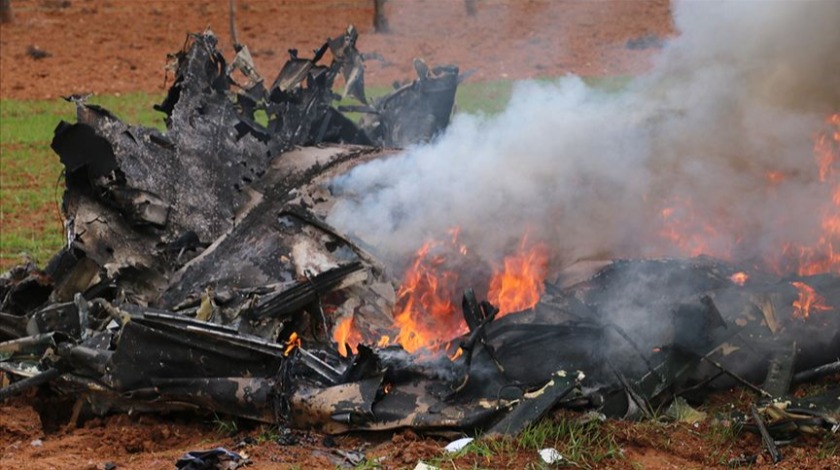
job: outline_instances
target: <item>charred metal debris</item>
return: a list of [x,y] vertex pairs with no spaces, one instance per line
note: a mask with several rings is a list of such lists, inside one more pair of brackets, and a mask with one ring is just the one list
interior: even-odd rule
[[[166,114],[166,131],[128,125],[106,110],[74,97],[78,122],[58,124],[52,146],[67,170],[63,203],[68,244],[41,270],[30,264],[14,268],[0,278],[0,368],[12,382],[0,390],[0,400],[36,387],[52,399],[76,404],[62,408],[64,421],[112,412],[188,410],[221,413],[291,427],[311,427],[330,433],[410,427],[417,430],[515,433],[556,407],[595,410],[612,417],[652,416],[679,397],[693,403],[715,389],[742,383],[755,392],[757,405],[743,420],[761,434],[774,459],[782,456],[774,442],[796,432],[837,432],[840,414],[837,388],[801,400],[788,396],[792,384],[839,372],[840,318],[835,308],[807,322],[783,314],[798,294],[790,282],[805,281],[832,305],[840,305],[840,281],[832,275],[780,279],[768,277],[737,286],[730,278],[737,268],[708,258],[680,260],[620,260],[599,266],[577,283],[561,273],[533,309],[496,319],[496,308],[467,290],[461,308],[470,332],[451,343],[464,352],[459,358],[413,356],[399,347],[358,346],[358,352],[342,358],[330,334],[339,321],[350,318],[368,345],[393,330],[394,281],[371,254],[323,221],[332,203],[329,180],[362,162],[391,155],[387,148],[428,140],[447,126],[460,76],[456,66],[430,68],[415,60],[418,79],[371,103],[364,93],[364,56],[355,49],[357,33],[352,27],[304,59],[295,50],[270,87],[257,72],[245,46],[228,65],[210,32],[193,36],[176,58],[176,78],[159,110]],[[334,80],[340,75],[345,83],[343,95],[357,99],[359,106],[335,108]],[[645,330],[627,327],[624,319],[632,313],[644,315]],[[366,113],[359,125],[342,114],[347,110]],[[321,64],[328,50],[333,62]]]

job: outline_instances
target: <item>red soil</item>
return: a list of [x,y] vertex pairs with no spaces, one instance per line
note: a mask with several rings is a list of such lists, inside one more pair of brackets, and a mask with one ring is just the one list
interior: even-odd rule
[[[645,69],[654,49],[630,50],[625,47],[627,41],[650,35],[664,37],[673,33],[668,0],[634,1],[536,1],[480,0],[477,16],[468,17],[462,2],[454,0],[392,0],[386,4],[391,34],[373,34],[371,0],[329,0],[314,2],[299,0],[238,0],[236,16],[240,41],[250,47],[260,72],[272,80],[287,57],[287,48],[298,48],[303,55],[319,46],[326,37],[338,35],[351,23],[361,31],[358,47],[364,52],[378,52],[387,62],[371,60],[367,65],[367,82],[381,85],[413,77],[412,58],[423,57],[430,65],[456,63],[464,70],[476,70],[472,80],[518,79],[574,73],[584,75],[618,75],[635,73]],[[13,0],[14,22],[0,26],[0,98],[51,98],[74,93],[161,92],[167,53],[179,50],[187,34],[210,27],[219,37],[222,51],[231,54],[227,1],[109,0]],[[35,60],[26,53],[30,45],[46,52],[50,56]]]

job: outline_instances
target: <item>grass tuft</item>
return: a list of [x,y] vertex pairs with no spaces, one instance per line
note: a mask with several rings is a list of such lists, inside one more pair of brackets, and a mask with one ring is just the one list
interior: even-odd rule
[[236,418],[230,417],[226,417],[229,419],[226,419],[216,414],[214,414],[213,424],[217,433],[224,436],[229,437],[237,435],[239,432],[239,427]]
[[[527,468],[545,468],[546,464],[540,459],[538,451],[545,448],[555,448],[563,457],[562,464],[586,468],[601,468],[607,460],[623,458],[612,429],[607,425],[597,420],[584,422],[573,415],[561,415],[554,419],[544,419],[528,427],[516,437],[479,437],[454,456],[446,454],[430,463],[441,468]],[[527,461],[523,462],[523,455]]]

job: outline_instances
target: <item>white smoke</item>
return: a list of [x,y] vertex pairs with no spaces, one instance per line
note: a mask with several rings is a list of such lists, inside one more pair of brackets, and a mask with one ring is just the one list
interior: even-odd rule
[[[494,117],[459,114],[445,134],[430,144],[406,150],[401,156],[365,164],[334,182],[333,189],[340,197],[328,221],[373,246],[383,257],[398,262],[407,259],[427,237],[442,237],[450,227],[461,226],[468,245],[487,259],[498,259],[528,226],[555,251],[554,268],[581,258],[684,254],[663,236],[663,208],[677,207],[668,220],[678,221],[704,240],[711,254],[722,255],[738,243],[737,257],[745,259],[779,247],[782,241],[810,242],[817,236],[816,206],[831,196],[817,181],[812,141],[825,116],[840,109],[840,1],[682,1],[672,6],[679,36],[666,45],[651,72],[633,80],[618,93],[599,90],[572,76],[550,83],[518,82],[506,111]],[[768,171],[784,175],[784,180],[768,189]]]

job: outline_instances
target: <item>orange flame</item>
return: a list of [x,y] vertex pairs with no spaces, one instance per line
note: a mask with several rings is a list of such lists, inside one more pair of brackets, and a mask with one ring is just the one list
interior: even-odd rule
[[[397,342],[412,354],[421,350],[436,351],[444,349],[447,340],[465,332],[467,328],[456,307],[459,275],[451,266],[453,259],[470,253],[467,246],[459,242],[460,228],[451,229],[447,240],[426,242],[417,252],[398,289],[393,326],[397,332],[394,337],[382,336],[377,343],[381,348]],[[826,130],[816,135],[813,149],[816,162],[814,177],[825,187],[825,206],[813,208],[820,219],[813,225],[821,231],[812,244],[779,243],[776,255],[763,260],[764,266],[772,268],[780,274],[796,273],[803,276],[824,273],[840,274],[840,147],[840,113],[828,116]],[[658,213],[662,224],[658,234],[684,255],[693,256],[706,255],[728,259],[751,240],[742,233],[727,234],[719,221],[727,219],[728,207],[715,207],[699,212],[691,200],[673,200]],[[518,252],[503,259],[502,266],[495,269],[488,285],[488,300],[500,308],[499,316],[531,308],[537,303],[543,293],[548,261],[547,248],[542,244],[527,245],[527,233],[520,242]],[[811,312],[830,309],[813,289],[801,282],[794,282],[800,297],[793,303],[794,317],[807,318]],[[341,355],[348,355],[346,344],[353,350],[362,338],[350,318],[340,321],[333,333]],[[767,171],[763,175],[770,190],[800,173],[786,173],[779,171]],[[733,283],[742,287],[748,280],[749,274],[738,272],[729,277]],[[463,351],[457,350],[452,357],[456,357]]]
[[[763,260],[763,264],[780,275],[794,273],[804,276],[826,273],[840,274],[840,113],[834,113],[825,120],[826,127],[815,136],[813,150],[815,159],[814,178],[823,186],[826,196],[824,203],[812,209],[817,218],[814,222],[815,233],[811,243],[780,243],[774,253]],[[728,220],[726,207],[713,208],[704,212],[698,211],[691,200],[676,200],[660,211],[661,227],[658,234],[681,254],[688,256],[708,255],[728,260],[750,239],[737,232],[727,234],[724,229],[737,230],[739,227],[720,227],[720,220]],[[770,189],[786,180],[790,175],[777,171],[766,171],[764,176]]]
[[782,250],[785,258],[793,258],[798,261],[797,274],[804,276],[825,273],[831,273],[840,274],[840,208],[840,173],[836,167],[836,163],[840,160],[840,113],[830,115],[826,121],[827,129],[817,135],[814,146],[814,152],[819,172],[819,181],[823,184],[830,185],[830,198],[820,212],[821,216],[820,226],[821,233],[816,242],[811,246],[803,246],[788,244]]
[[[467,331],[466,325],[454,302],[460,294],[457,290],[459,275],[453,270],[448,269],[452,256],[465,255],[470,250],[458,241],[459,229],[450,230],[451,240],[444,242],[429,241],[422,246],[405,274],[403,283],[397,293],[397,312],[395,316],[394,327],[399,331],[393,340],[411,353],[422,350],[437,351],[444,349],[448,340]],[[488,300],[500,308],[499,316],[533,307],[539,300],[544,290],[544,281],[547,271],[548,251],[544,244],[529,244],[527,234],[520,241],[518,252],[505,258],[501,269],[495,269],[489,284]],[[379,345],[388,344],[391,338],[383,337]],[[456,350],[451,357],[454,361],[462,352]]]
[[[437,349],[442,342],[463,330],[463,321],[456,313],[455,306],[452,300],[455,296],[455,287],[458,277],[456,273],[442,269],[446,259],[444,255],[436,255],[432,253],[433,249],[439,246],[439,242],[431,241],[424,244],[416,254],[415,260],[407,270],[402,284],[397,293],[397,304],[399,309],[395,315],[394,325],[399,331],[395,339],[403,348],[412,353],[424,348],[431,350]],[[457,239],[457,231],[453,234],[453,239]]]
[[744,285],[749,278],[748,274],[744,272],[737,272],[730,276],[729,279],[735,284],[739,286],[744,286]]
[[836,174],[835,164],[840,158],[840,153],[837,152],[837,145],[840,144],[840,112],[827,117],[826,122],[829,127],[836,127],[833,130],[820,133],[817,137],[815,143],[815,152],[819,169],[819,177],[821,182],[826,182]]
[[662,225],[659,234],[663,239],[667,240],[683,254],[694,257],[703,254],[727,259],[731,253],[732,247],[727,245],[720,246],[722,238],[717,227],[698,216],[699,212],[695,210],[690,200],[675,201],[675,206],[666,207],[660,211],[660,216]]
[[544,291],[544,281],[547,273],[548,251],[545,245],[539,243],[527,249],[527,233],[521,240],[518,253],[504,258],[503,265],[503,270],[495,270],[489,284],[488,301],[499,308],[498,317],[528,309],[537,304]]
[[288,356],[295,348],[299,348],[302,344],[301,340],[296,332],[292,332],[286,344],[286,348],[284,351],[284,356]]
[[354,319],[351,315],[341,320],[335,327],[333,333],[333,338],[337,344],[339,354],[343,357],[347,357],[348,353],[348,346],[354,354],[357,352],[356,346],[362,341],[361,333],[354,328]]
[[812,311],[821,311],[830,310],[833,308],[825,304],[825,298],[816,292],[813,288],[806,284],[801,282],[790,282],[798,290],[798,298],[793,301],[792,305],[794,309],[793,314],[794,318],[807,319]]
[[778,171],[768,171],[765,175],[768,183],[773,184],[778,184],[787,179],[787,177],[784,172]]

